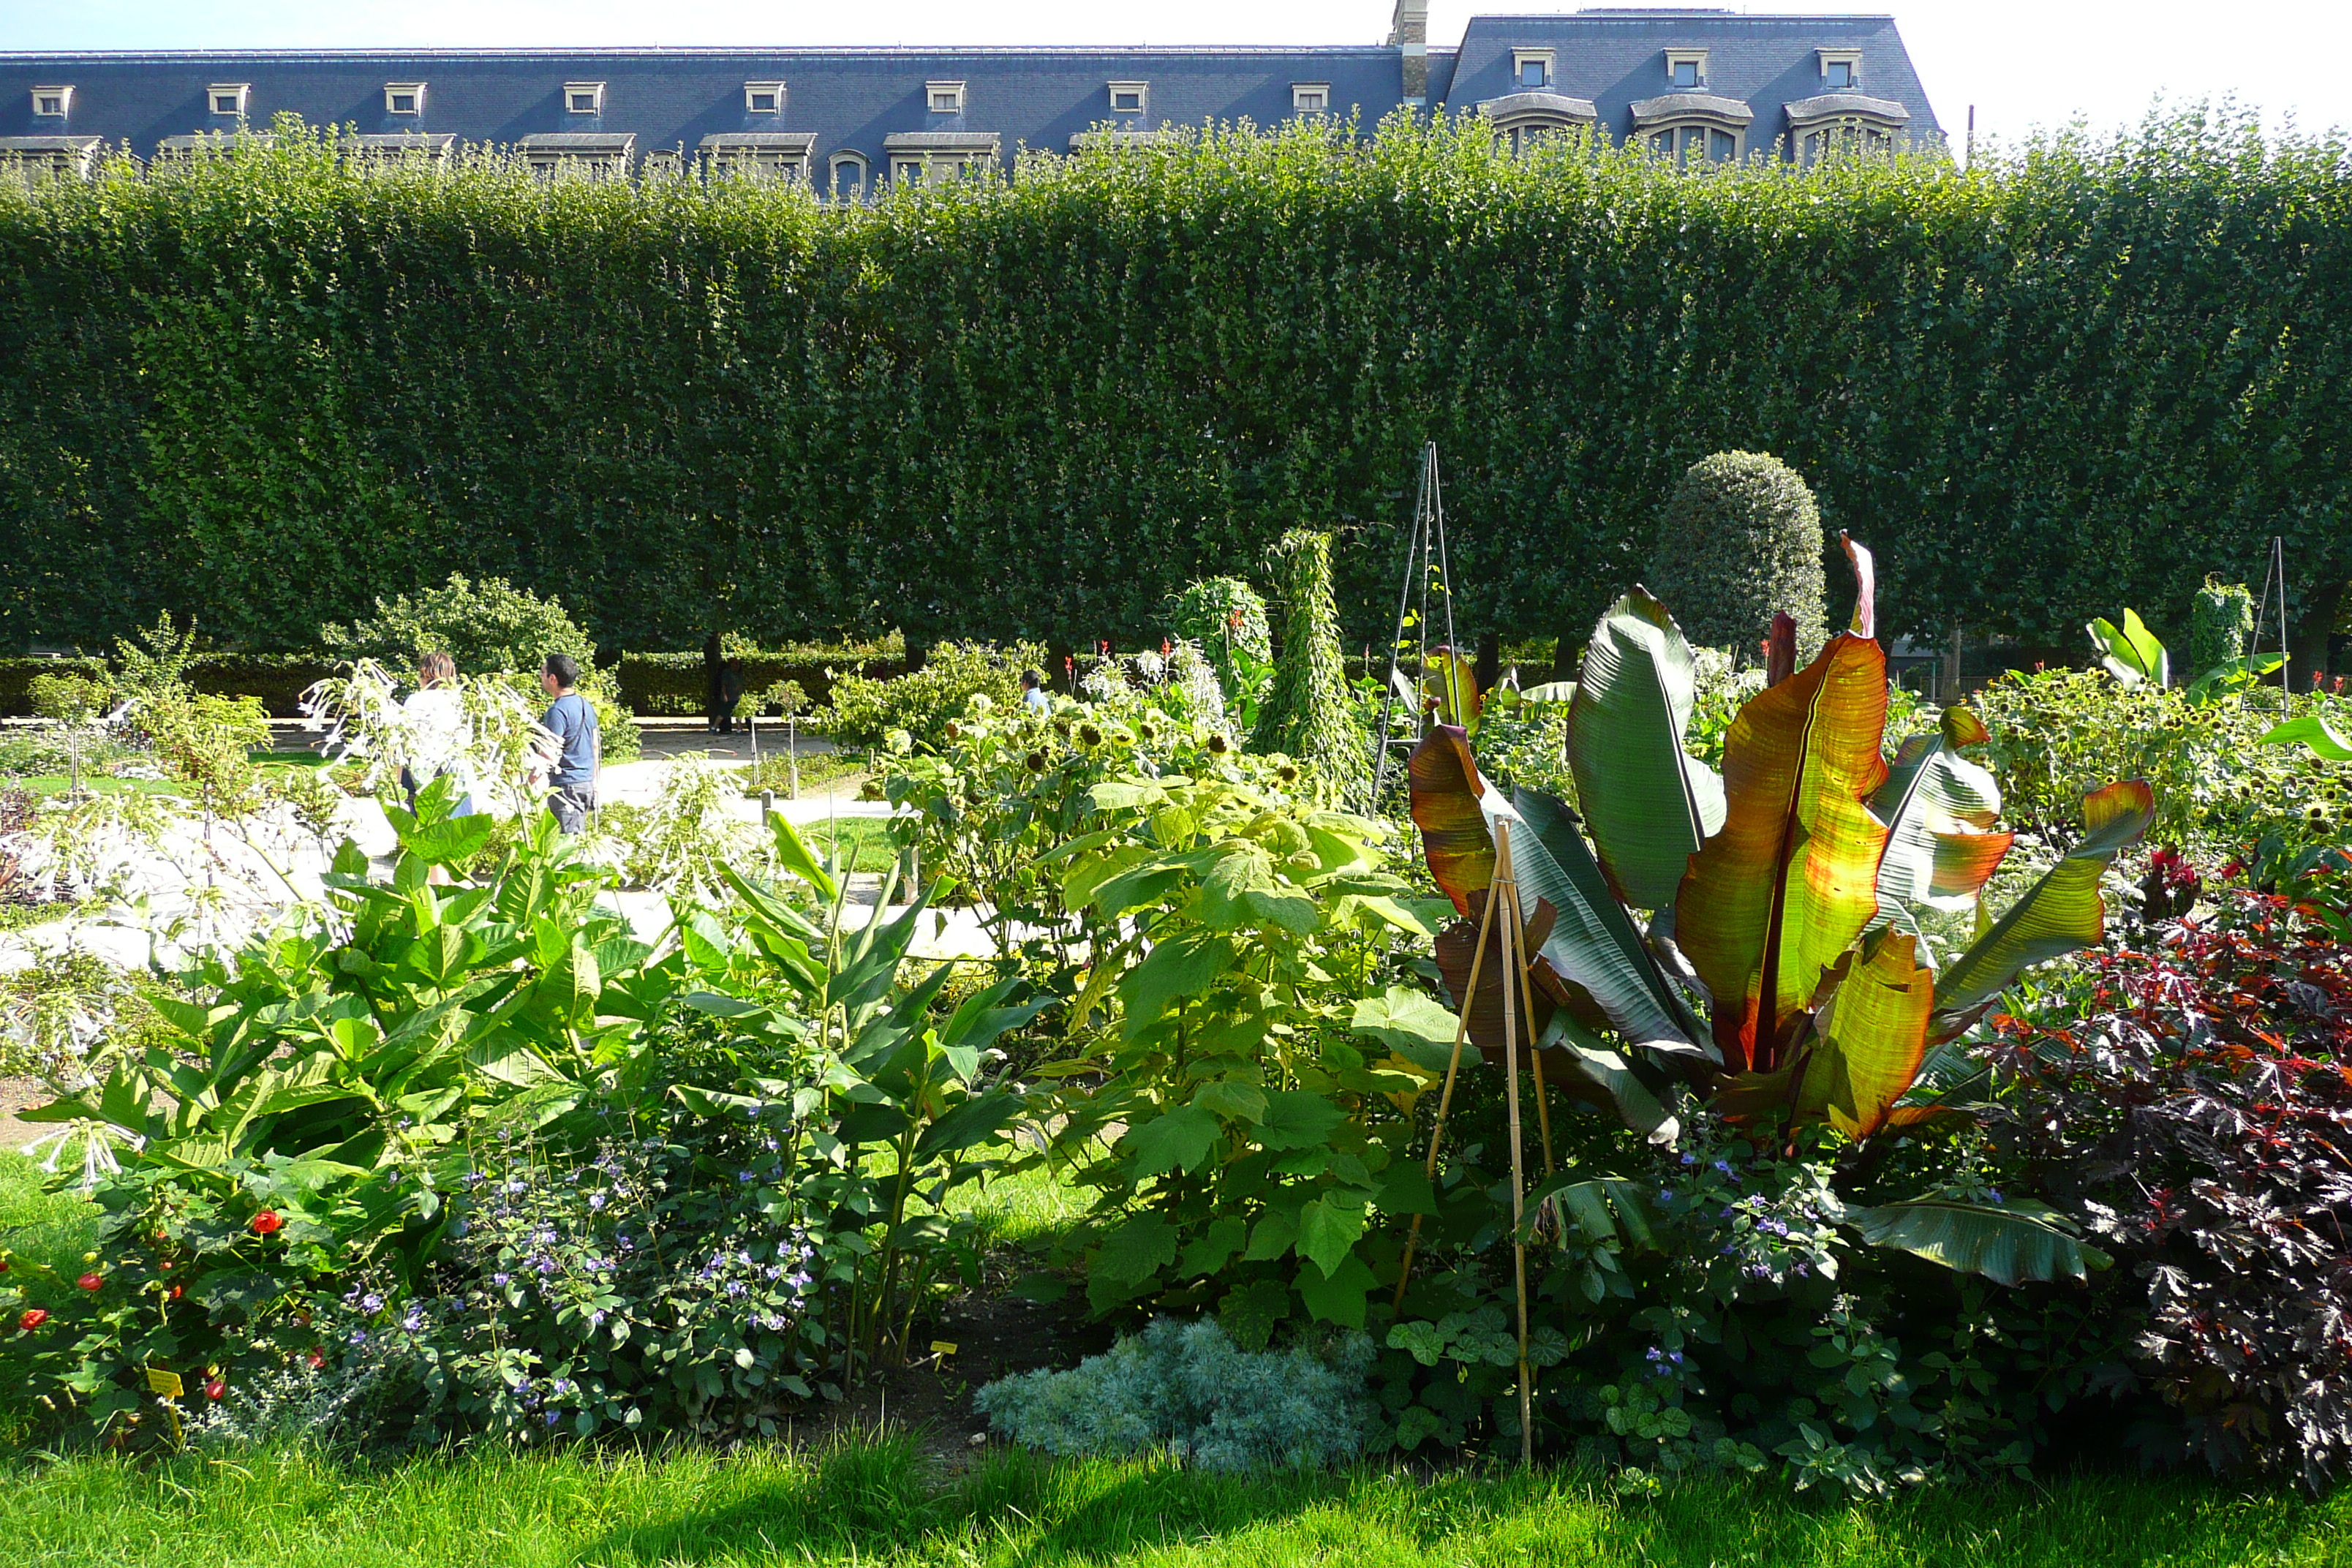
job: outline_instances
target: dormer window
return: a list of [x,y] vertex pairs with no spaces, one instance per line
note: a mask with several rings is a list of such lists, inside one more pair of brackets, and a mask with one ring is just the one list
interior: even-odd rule
[[745,83],[745,109],[748,113],[763,114],[781,114],[783,106],[785,84],[781,81],[752,81]]
[[1664,55],[1668,84],[1675,89],[1694,89],[1704,88],[1707,83],[1707,52],[1704,50],[1667,50]]
[[926,83],[927,102],[929,111],[935,113],[960,113],[964,110],[966,83],[960,80],[949,81],[934,80]]
[[1822,49],[1817,51],[1822,77],[1826,91],[1853,90],[1861,85],[1861,50]]
[[1148,83],[1131,82],[1112,82],[1108,84],[1110,110],[1113,114],[1137,114],[1146,112],[1148,101]]
[[1554,51],[1549,49],[1513,49],[1513,84],[1517,90],[1538,90],[1549,89],[1553,84]]
[[395,116],[415,116],[420,114],[425,83],[387,83],[384,89],[386,114]]
[[602,113],[605,82],[567,82],[564,87],[564,99],[568,113],[584,115],[598,115]]
[[68,115],[73,88],[68,85],[59,86],[37,86],[32,89],[33,114],[37,117],[63,119]]
[[207,90],[210,113],[216,116],[242,117],[247,115],[251,84],[211,84]]
[[1328,111],[1330,101],[1328,83],[1306,83],[1295,82],[1292,86],[1293,111],[1299,114],[1320,113]]

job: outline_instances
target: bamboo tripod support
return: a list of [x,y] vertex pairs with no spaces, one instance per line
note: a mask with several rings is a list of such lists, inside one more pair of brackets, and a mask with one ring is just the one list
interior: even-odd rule
[[[1496,858],[1425,1163],[1425,1174],[1433,1184],[1445,1127],[1490,935],[1501,912],[1507,1123],[1510,1142],[1513,1242],[1517,1336],[1517,1386],[1523,1464],[1532,1460],[1532,1378],[1528,1358],[1529,1324],[1524,1226],[1523,1131],[1518,1079],[1521,1024],[1525,1024],[1547,1177],[1555,1168],[1542,1070],[1534,1036],[1528,956],[1509,844],[1509,824],[1496,822]],[[1392,1304],[1401,1314],[1417,1249],[1421,1215],[1412,1215]]]

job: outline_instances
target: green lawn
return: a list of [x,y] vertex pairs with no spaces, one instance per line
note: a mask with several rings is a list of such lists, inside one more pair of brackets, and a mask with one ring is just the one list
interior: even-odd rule
[[1453,1474],[1433,1481],[1397,1472],[1239,1479],[1191,1475],[1161,1462],[1047,1464],[1002,1451],[983,1456],[961,1476],[942,1475],[905,1437],[859,1443],[806,1458],[778,1448],[625,1458],[580,1453],[440,1455],[375,1466],[278,1447],[142,1467],[105,1458],[24,1467],[0,1482],[0,1533],[22,1563],[184,1568],[370,1568],[375,1564],[982,1564],[1292,1565],[1980,1565],[2001,1568],[2342,1563],[2352,1557],[2352,1500],[2239,1494],[2211,1485],[2099,1479],[1920,1493],[1871,1507],[1801,1501],[1767,1489],[1709,1483],[1627,1502],[1580,1475]]
[[[120,779],[85,774],[82,785],[92,793],[100,795],[127,792],[169,795],[185,795],[189,786],[175,780]],[[257,751],[250,753],[250,760],[266,772],[275,768],[313,769],[327,765],[327,759],[314,751]],[[7,788],[20,788],[39,797],[67,793],[73,785],[70,774],[27,775],[5,781]]]

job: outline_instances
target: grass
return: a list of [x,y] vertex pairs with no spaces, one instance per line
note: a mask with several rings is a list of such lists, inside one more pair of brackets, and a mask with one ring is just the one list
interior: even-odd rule
[[[185,795],[191,786],[176,780],[117,779],[86,770],[82,779],[83,787],[94,795],[131,792],[153,795]],[[248,757],[265,773],[283,769],[315,769],[329,765],[327,758],[313,751],[255,751]],[[6,788],[22,789],[37,796],[49,796],[68,793],[74,783],[69,773],[24,775],[5,781]]]
[[694,1448],[662,1456],[488,1450],[373,1464],[281,1446],[242,1449],[145,1466],[100,1458],[20,1467],[0,1479],[0,1532],[22,1562],[141,1568],[372,1568],[377,1564],[899,1564],[961,1568],[1087,1563],[1175,1568],[1342,1564],[1354,1568],[1481,1568],[1486,1564],[1814,1568],[2074,1568],[2339,1564],[2352,1555],[2352,1493],[2322,1501],[2191,1482],[2094,1478],[1915,1493],[1866,1506],[1805,1500],[1769,1488],[1711,1482],[1622,1500],[1582,1473],[1454,1473],[1433,1479],[1374,1468],[1331,1476],[1205,1477],[1160,1461],[1046,1462],[993,1451],[957,1476],[943,1473],[903,1434],[841,1442],[814,1454],[772,1447],[725,1456]]
[[878,873],[898,863],[899,850],[890,842],[887,820],[871,817],[844,817],[797,824],[801,836],[816,856],[826,863],[838,847],[852,873]]

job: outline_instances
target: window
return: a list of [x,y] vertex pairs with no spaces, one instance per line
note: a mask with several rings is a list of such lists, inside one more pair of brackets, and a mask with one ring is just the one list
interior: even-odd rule
[[1293,111],[1301,114],[1327,112],[1330,107],[1329,85],[1326,83],[1296,83],[1292,84]]
[[1832,89],[1848,89],[1854,85],[1852,62],[1835,61],[1828,64],[1824,72],[1826,82]]
[[1826,89],[1833,91],[1853,89],[1861,85],[1862,51],[1855,49],[1823,49],[1817,50],[1821,75]]
[[1653,151],[1685,163],[1735,162],[1738,157],[1739,137],[1733,132],[1706,125],[1681,125],[1660,130],[1649,137]]
[[564,87],[564,97],[567,111],[573,114],[595,115],[602,114],[605,83],[598,82],[567,82]]
[[1141,113],[1146,111],[1148,103],[1148,84],[1141,82],[1115,82],[1108,83],[1110,109],[1114,114]]
[[1546,89],[1552,86],[1554,51],[1548,49],[1513,49],[1513,84],[1520,90]]
[[1664,55],[1669,85],[1678,89],[1700,89],[1707,85],[1707,53],[1704,50],[1667,50]]
[[748,113],[776,114],[782,110],[785,83],[779,81],[751,81],[745,84],[745,107]]
[[926,83],[928,108],[933,113],[961,113],[965,107],[965,83],[961,81],[944,81],[933,80]]
[[385,112],[390,115],[413,116],[420,114],[425,83],[386,83],[385,89]]
[[73,88],[69,86],[37,86],[32,90],[33,113],[37,117],[51,118],[64,118],[68,116]]
[[208,89],[208,100],[211,113],[219,116],[243,116],[247,113],[250,89],[250,84],[212,84]]
[[832,158],[830,166],[832,194],[837,199],[850,200],[862,199],[867,184],[867,165],[863,156],[856,153],[838,153]]

